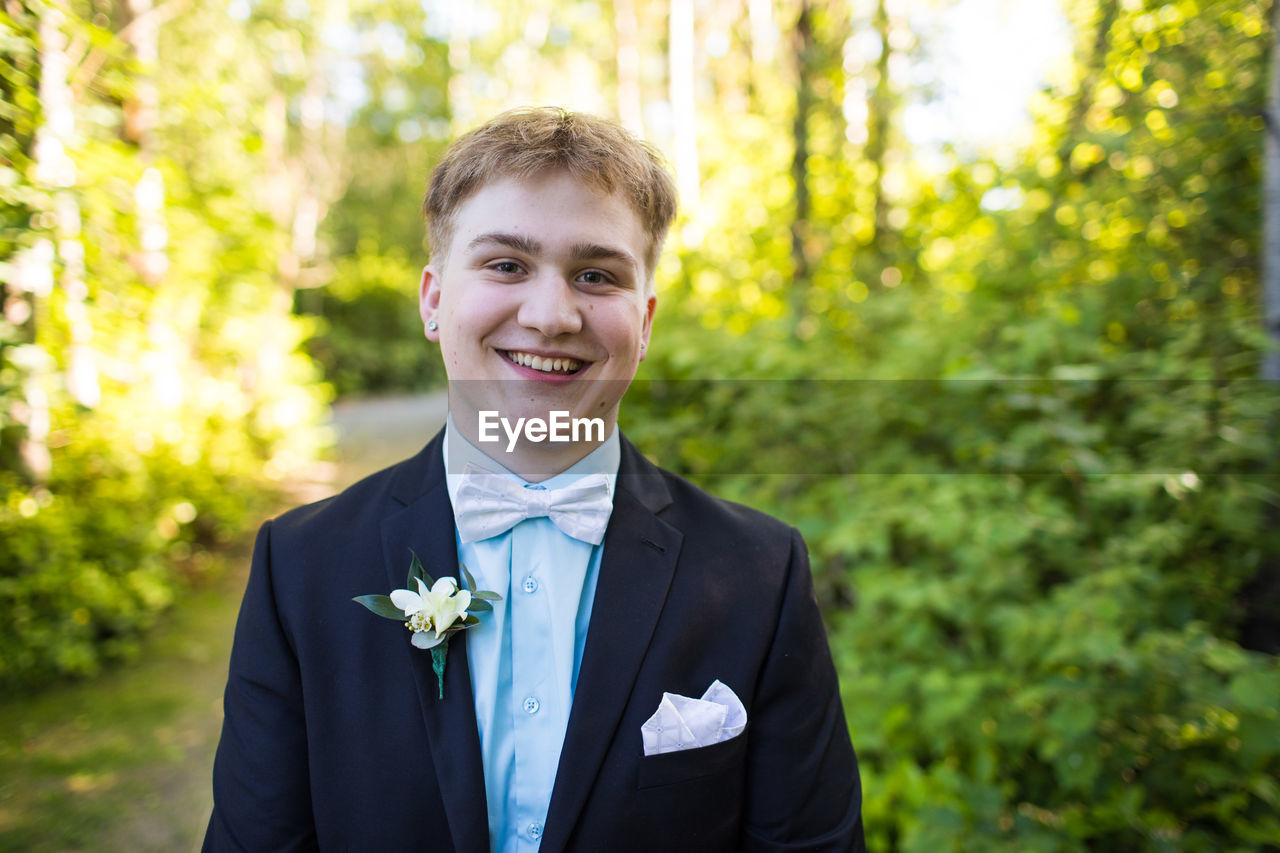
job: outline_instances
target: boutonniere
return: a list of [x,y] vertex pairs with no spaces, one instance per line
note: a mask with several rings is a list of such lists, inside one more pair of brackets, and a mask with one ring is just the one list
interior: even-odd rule
[[352,599],[377,615],[403,623],[413,634],[410,642],[415,648],[431,650],[433,670],[438,678],[439,698],[443,699],[444,674],[449,636],[479,624],[477,613],[493,610],[490,602],[503,598],[495,592],[476,589],[476,582],[464,564],[458,564],[470,590],[460,589],[452,576],[434,580],[426,574],[418,556],[411,550],[411,562],[405,589],[393,590],[389,596],[373,594],[359,596]]

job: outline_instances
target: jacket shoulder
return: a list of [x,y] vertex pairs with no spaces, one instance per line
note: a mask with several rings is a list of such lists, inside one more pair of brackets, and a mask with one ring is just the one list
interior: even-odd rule
[[750,550],[786,551],[791,549],[793,540],[800,541],[799,533],[790,525],[757,509],[716,496],[681,476],[660,467],[646,457],[624,437],[622,463],[620,467],[620,487],[630,491],[661,520],[681,530],[686,537],[717,542],[721,547],[740,553],[743,548]]
[[682,531],[686,548],[691,555],[715,555],[722,560],[730,560],[741,569],[750,564],[771,576],[777,571],[779,580],[790,564],[796,550],[804,550],[803,539],[797,530],[785,522],[758,509],[717,496],[676,474],[658,468],[671,498],[671,503],[657,514],[658,518]]

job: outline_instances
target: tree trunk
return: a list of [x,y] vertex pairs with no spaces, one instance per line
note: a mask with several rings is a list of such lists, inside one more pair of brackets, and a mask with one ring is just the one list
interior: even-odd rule
[[888,139],[893,120],[894,102],[890,78],[890,21],[885,0],[877,0],[872,25],[880,40],[880,53],[876,62],[876,78],[868,107],[867,142],[864,150],[866,159],[875,169],[872,189],[873,197],[873,220],[874,232],[872,248],[883,259],[890,255],[890,226],[888,220],[888,204],[884,191],[884,180],[889,148]]
[[158,19],[152,8],[152,0],[129,0],[119,5],[123,18],[119,35],[129,46],[140,71],[132,79],[132,90],[124,104],[124,122],[122,133],[124,140],[138,147],[142,153],[142,161],[149,164],[154,154],[153,135],[158,113],[158,96],[153,76],[158,60]]
[[772,0],[748,0],[748,20],[751,55],[750,83],[753,95],[768,85],[767,80],[772,76],[778,36],[774,22]]
[[[65,13],[53,7],[46,7],[39,12],[38,41],[40,67],[39,96],[43,120],[36,130],[33,177],[36,185],[50,193],[53,201],[55,241],[39,241],[24,262],[30,264],[23,277],[28,280],[34,303],[50,296],[54,282],[69,290],[68,308],[77,303],[83,308],[83,244],[79,242],[79,210],[71,190],[77,179],[76,167],[66,150],[75,132],[75,121],[69,77],[71,63],[67,55],[68,39],[63,29]],[[36,481],[46,480],[52,467],[47,442],[50,426],[50,407],[44,370],[36,369],[23,382],[23,403],[19,414],[26,430],[18,453],[27,472]]]
[[[1266,333],[1272,348],[1263,354],[1260,372],[1265,381],[1280,385],[1280,42],[1276,35],[1280,30],[1280,3],[1273,0],[1271,11],[1272,36],[1271,61],[1268,96],[1264,114],[1266,128],[1263,197],[1264,214],[1262,258],[1264,312]],[[1244,612],[1240,642],[1245,648],[1280,655],[1280,581],[1280,555],[1272,551],[1264,556],[1259,572],[1241,591],[1238,598]],[[1280,523],[1280,511],[1273,504],[1265,510],[1272,530]],[[1280,425],[1273,420],[1269,428],[1273,437],[1280,433]]]
[[455,135],[467,129],[476,118],[468,91],[469,79],[467,73],[471,58],[467,4],[456,3],[450,13],[451,27],[449,35],[448,53],[449,78],[447,91],[449,116]]
[[793,156],[791,170],[794,189],[795,205],[791,231],[791,250],[793,273],[790,289],[792,311],[795,322],[799,323],[805,314],[811,275],[811,265],[809,257],[810,215],[810,197],[807,182],[807,161],[809,154],[808,122],[814,107],[812,76],[815,53],[811,0],[801,0],[793,33],[793,42],[796,71],[797,98],[793,122]]
[[154,76],[158,63],[159,17],[150,0],[129,0],[120,6],[123,18],[119,36],[131,49],[138,71],[132,81],[132,89],[123,106],[124,116],[122,139],[138,148],[140,162],[148,166],[134,188],[134,210],[141,249],[132,261],[137,272],[148,285],[157,286],[168,270],[167,242],[168,234],[165,213],[165,190],[162,174],[151,166],[155,158],[155,130],[159,116],[159,98]]
[[639,137],[644,137],[643,111],[640,84],[640,55],[638,43],[638,24],[633,0],[614,0],[615,34],[617,41],[617,92],[618,116],[623,126]]
[[1078,65],[1084,70],[1074,104],[1072,106],[1058,153],[1059,160],[1066,165],[1078,138],[1084,130],[1087,117],[1094,100],[1094,93],[1100,75],[1106,71],[1108,46],[1110,41],[1110,31],[1116,20],[1118,13],[1117,0],[1100,0],[1096,14],[1094,37],[1086,55],[1080,57]]
[[671,0],[669,10],[669,34],[668,49],[669,71],[669,94],[673,113],[674,159],[677,184],[682,206],[688,215],[696,220],[700,196],[699,160],[696,130],[696,109],[694,85],[695,44],[693,0]]
[[290,250],[294,260],[291,265],[297,272],[293,279],[285,283],[294,289],[314,284],[306,273],[314,270],[318,255],[318,228],[327,212],[328,203],[336,187],[335,174],[338,164],[328,156],[325,143],[326,124],[324,103],[328,90],[326,75],[327,70],[322,51],[320,55],[308,56],[310,71],[299,105],[300,129],[300,148],[297,160],[290,171],[293,180],[295,201],[292,218]]
[[1263,264],[1265,319],[1266,329],[1271,348],[1263,357],[1261,372],[1263,379],[1280,384],[1280,40],[1276,36],[1280,22],[1280,2],[1273,2],[1271,11],[1273,39],[1266,120],[1265,160]]

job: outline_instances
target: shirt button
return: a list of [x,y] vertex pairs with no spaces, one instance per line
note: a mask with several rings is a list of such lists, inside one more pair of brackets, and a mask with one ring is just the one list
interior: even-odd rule
[[523,707],[526,713],[530,715],[536,714],[540,708],[540,701],[535,697],[530,696],[525,699],[523,703]]
[[542,824],[538,822],[531,822],[527,828],[527,832],[530,838],[536,841],[541,837],[543,830]]
[[523,582],[523,588],[526,593],[532,594],[538,589],[539,585],[538,580],[531,575],[530,576],[526,576]]

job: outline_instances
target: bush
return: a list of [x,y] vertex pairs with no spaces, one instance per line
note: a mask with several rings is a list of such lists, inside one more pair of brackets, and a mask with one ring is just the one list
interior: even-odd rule
[[363,244],[357,254],[339,260],[333,280],[319,293],[318,315],[324,320],[319,333],[306,346],[339,396],[384,392],[424,390],[444,384],[443,366],[437,354],[424,338],[422,323],[416,308],[416,286],[422,272],[411,265],[403,251],[389,250],[380,253],[370,244]]
[[140,636],[187,584],[200,582],[213,564],[208,552],[240,539],[277,498],[281,481],[316,454],[318,434],[310,427],[319,417],[319,397],[290,382],[260,387],[265,396],[257,402],[240,387],[188,367],[187,379],[208,396],[180,407],[165,407],[146,386],[115,387],[105,382],[103,401],[92,412],[64,401],[52,407],[48,475],[34,479],[17,469],[0,470],[0,613],[0,686],[10,689],[31,687],[60,676],[93,674],[104,662],[133,656]]
[[[646,451],[719,493],[765,509],[798,526],[808,540],[852,734],[864,771],[869,842],[878,849],[1137,850],[1249,850],[1280,836],[1280,660],[1239,646],[1245,586],[1280,549],[1266,516],[1279,504],[1280,471],[1264,428],[1280,413],[1271,388],[1256,382],[1133,381],[1134,366],[1121,359],[1074,380],[813,380],[836,372],[831,354],[848,345],[819,333],[807,348],[795,348],[765,324],[743,337],[687,333],[690,320],[668,317],[658,326],[645,375],[628,396],[623,427]],[[763,360],[777,381],[690,379],[691,365],[732,364],[746,375],[760,375]],[[900,374],[940,357],[926,348],[890,347]],[[921,304],[902,302],[922,323]]]
[[[82,675],[135,651],[137,638],[184,587],[209,570],[206,551],[244,535],[281,483],[316,457],[324,437],[316,428],[327,393],[300,347],[309,325],[290,315],[290,299],[275,277],[285,242],[259,134],[249,119],[209,124],[210,115],[244,115],[269,94],[249,81],[264,68],[218,50],[185,51],[183,44],[206,43],[211,23],[227,25],[222,10],[196,8],[166,24],[156,84],[165,111],[143,146],[122,139],[123,104],[132,100],[136,68],[105,14],[88,21],[71,9],[15,4],[2,13],[9,37],[0,48],[0,83],[25,107],[0,135],[0,302],[0,665],[0,689],[26,688],[62,675]],[[70,81],[39,77],[65,66],[37,61],[41,49],[57,50],[60,39],[40,36],[44,22],[64,33],[67,50],[95,50],[91,74],[61,102],[36,95]],[[36,168],[31,161],[38,129],[50,134],[59,169]],[[193,63],[202,63],[198,87],[188,87]]]

